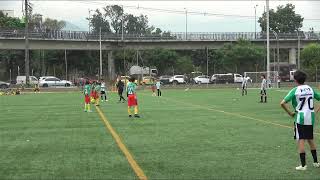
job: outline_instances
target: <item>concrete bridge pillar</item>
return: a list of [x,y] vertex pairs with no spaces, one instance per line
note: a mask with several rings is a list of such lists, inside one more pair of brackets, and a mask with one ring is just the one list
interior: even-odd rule
[[291,48],[290,50],[289,48],[289,63],[292,64],[297,64],[296,61],[296,49],[295,48]]
[[116,75],[115,74],[115,64],[113,55],[113,51],[108,51],[108,79],[111,80],[115,80]]

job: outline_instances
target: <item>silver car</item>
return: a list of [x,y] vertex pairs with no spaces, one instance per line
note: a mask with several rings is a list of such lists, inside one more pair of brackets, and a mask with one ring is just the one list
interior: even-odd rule
[[71,81],[61,80],[55,77],[49,77],[51,78],[46,78],[42,80],[39,82],[39,86],[44,87],[60,86],[63,86],[68,87],[72,85],[72,82]]
[[5,89],[9,88],[10,84],[11,83],[5,83],[7,82],[0,81],[0,89]]

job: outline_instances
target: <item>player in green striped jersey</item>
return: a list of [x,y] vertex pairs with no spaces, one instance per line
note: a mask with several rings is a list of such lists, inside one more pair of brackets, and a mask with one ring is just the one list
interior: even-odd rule
[[[306,170],[305,150],[304,147],[305,141],[307,141],[310,147],[314,162],[313,165],[315,167],[320,167],[317,158],[316,146],[313,137],[313,129],[315,121],[314,100],[315,99],[319,101],[320,99],[320,95],[316,92],[309,86],[304,84],[307,76],[304,72],[300,71],[296,71],[294,74],[294,79],[297,84],[297,87],[293,88],[286,96],[281,103],[281,107],[290,115],[288,116],[294,117],[294,130],[295,134],[294,138],[297,140],[300,157],[301,165],[295,168],[298,170]],[[291,112],[286,104],[291,102],[295,112]]]

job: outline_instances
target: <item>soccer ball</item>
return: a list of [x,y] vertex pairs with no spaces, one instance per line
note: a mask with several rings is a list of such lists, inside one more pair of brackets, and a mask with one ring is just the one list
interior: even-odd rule
[[92,97],[91,96],[90,101],[93,105],[95,103],[95,99]]

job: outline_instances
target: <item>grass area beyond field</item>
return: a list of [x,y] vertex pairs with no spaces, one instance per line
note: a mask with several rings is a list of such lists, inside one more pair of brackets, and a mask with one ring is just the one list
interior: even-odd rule
[[[163,98],[151,97],[151,91],[138,91],[138,99],[141,119],[128,119],[126,104],[117,103],[119,97],[114,93],[110,93],[110,101],[101,103],[101,110],[134,158],[149,179],[320,179],[320,170],[312,167],[312,157],[307,147],[307,161],[308,169],[304,172],[297,172],[294,167],[299,165],[299,159],[293,135],[292,125],[293,121],[280,109],[279,104],[286,92],[275,90],[268,91],[269,100],[267,104],[259,104],[259,90],[248,90],[248,96],[241,97],[239,89],[208,89],[204,90],[190,89],[189,91],[179,90],[163,90]],[[92,106],[93,113],[83,113],[83,97],[80,93],[53,93],[25,94],[18,96],[0,96],[0,179],[138,179],[126,158],[105,126],[96,109]],[[320,148],[319,134],[314,135]],[[317,120],[316,132],[320,134]]]

